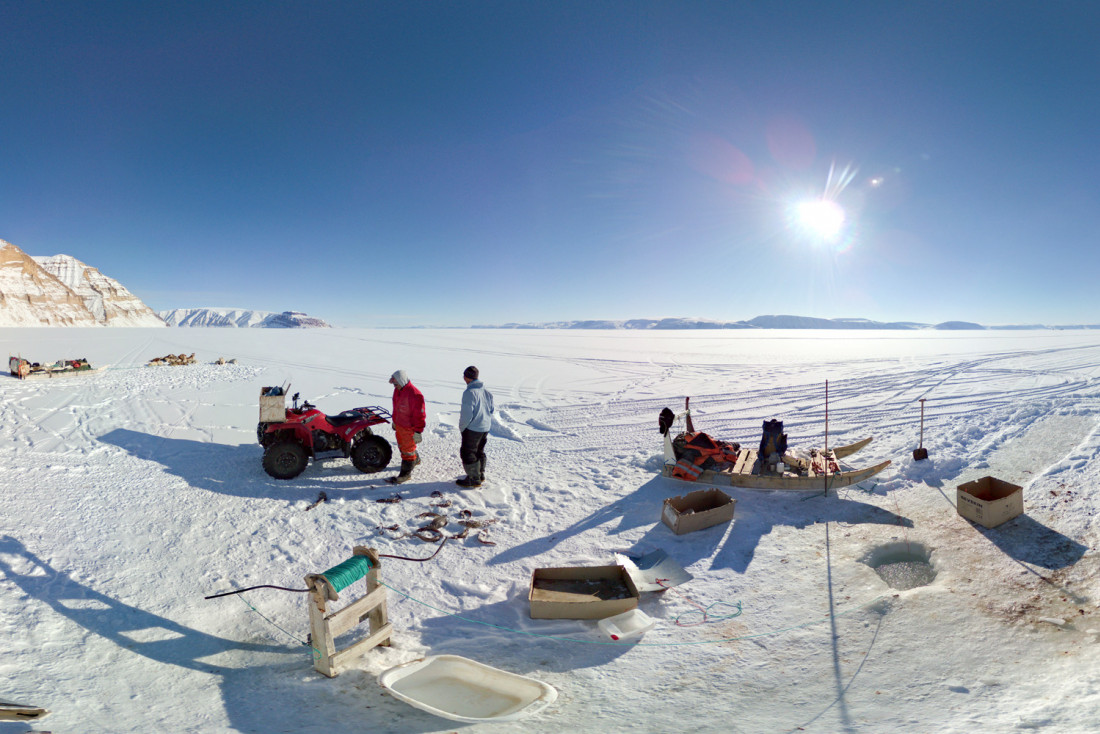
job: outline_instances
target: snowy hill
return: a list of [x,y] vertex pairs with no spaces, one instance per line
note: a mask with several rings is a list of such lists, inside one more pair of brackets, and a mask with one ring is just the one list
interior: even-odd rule
[[329,328],[329,324],[321,319],[309,316],[300,312],[289,311],[278,313],[241,309],[215,308],[183,308],[158,312],[160,317],[170,326],[191,327],[252,328]]
[[70,256],[32,257],[13,244],[0,240],[0,326],[163,326],[163,322],[139,299],[119,283]]

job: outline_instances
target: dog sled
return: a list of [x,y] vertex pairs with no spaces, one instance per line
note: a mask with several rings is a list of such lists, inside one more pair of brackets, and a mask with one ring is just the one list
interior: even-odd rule
[[19,356],[11,356],[9,360],[9,372],[11,376],[21,379],[52,378],[80,374],[88,374],[96,371],[86,359],[68,360],[60,360],[51,364],[44,364],[27,360]]
[[[763,427],[764,435],[758,448],[750,448],[714,439],[705,433],[695,431],[688,406],[690,398],[685,403],[685,411],[677,415],[666,407],[660,414],[659,427],[664,437],[664,453],[663,476],[703,484],[768,490],[822,491],[854,485],[876,475],[890,465],[890,460],[865,468],[848,468],[840,462],[870,444],[874,437],[868,437],[854,443],[825,450],[789,451],[780,421],[765,421]],[[682,419],[687,429],[674,435],[673,426]]]
[[147,366],[174,366],[191,365],[196,363],[195,354],[193,353],[189,355],[181,354],[169,354],[165,356],[152,358],[147,364]]

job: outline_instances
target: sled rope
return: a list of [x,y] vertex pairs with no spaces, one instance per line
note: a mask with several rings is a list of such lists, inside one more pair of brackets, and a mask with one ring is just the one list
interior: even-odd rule
[[[366,556],[354,556],[323,573],[338,592],[364,576],[371,566]],[[296,593],[308,593],[311,589],[298,589],[272,585],[262,584],[206,596],[203,598],[208,600],[241,593],[262,588],[269,588]],[[414,558],[389,554],[378,554],[378,558],[388,558],[416,562],[425,562],[434,558],[446,543],[449,538],[445,537],[434,553],[425,558]],[[337,580],[343,584],[337,587]],[[335,579],[329,574],[335,574]]]
[[[292,639],[302,645],[311,647],[314,651],[314,655],[319,655],[319,651],[306,641],[298,638],[294,635],[277,624],[258,610],[243,596],[238,596],[246,606],[275,628],[279,630]],[[239,594],[246,590],[241,590],[237,592],[230,592]],[[298,591],[296,590],[286,589],[290,591]],[[264,588],[262,587],[254,587],[257,588]]]
[[[765,632],[717,639],[683,642],[671,642],[651,643],[639,642],[634,644],[640,647],[675,647],[713,644],[764,637],[801,629],[818,624],[824,621],[841,617],[862,609],[870,607],[888,595],[883,594],[865,603],[835,614],[829,614],[821,618],[793,626]],[[416,598],[383,582],[382,585],[412,601],[451,617],[467,622],[481,625],[504,631],[537,638],[584,644],[607,645],[622,645],[620,642],[592,640],[534,633],[478,620],[447,611]]]
[[[696,626],[711,621],[719,621],[740,616],[743,610],[741,601],[734,602],[717,601],[705,607],[690,597],[674,589],[666,583],[669,579],[656,579],[656,583],[663,587],[666,591],[671,590],[696,608],[680,614],[674,620],[675,625],[683,627]],[[709,611],[718,606],[734,608],[735,612],[719,616],[710,616]],[[681,621],[684,616],[701,614],[702,618],[698,621],[690,622]]]
[[[887,596],[883,594],[865,603],[835,614],[831,614],[801,624],[760,633],[708,640],[691,641],[687,642],[633,643],[638,646],[651,647],[675,647],[714,644],[766,637],[809,627],[831,619],[835,619],[872,606]],[[459,620],[525,636],[562,642],[572,642],[582,644],[607,645],[619,645],[619,642],[584,639],[535,633],[474,619],[450,612],[430,604],[382,582],[385,587],[409,600]],[[315,657],[320,656],[320,651],[308,642],[297,637],[280,626],[257,610],[254,606],[241,596],[242,601],[254,612],[274,627],[299,644],[310,647]],[[737,602],[737,613],[724,617],[710,617],[714,621],[739,616],[742,612],[741,603]],[[229,594],[239,594],[250,589],[240,589]],[[716,602],[705,609],[709,609],[717,604],[730,604],[726,602]],[[692,624],[679,626],[696,626]]]

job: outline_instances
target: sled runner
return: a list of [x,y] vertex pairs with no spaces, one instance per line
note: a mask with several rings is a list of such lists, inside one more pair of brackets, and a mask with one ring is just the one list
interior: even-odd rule
[[[872,442],[872,437],[826,451],[811,449],[806,452],[788,452],[781,421],[764,422],[764,435],[759,448],[754,449],[713,439],[705,433],[694,431],[689,408],[677,416],[666,408],[659,419],[659,427],[664,436],[664,460],[662,474],[667,477],[713,485],[772,490],[821,491],[856,484],[884,470],[891,462],[887,461],[863,469],[845,469],[838,460],[849,457]],[[687,431],[673,435],[672,425],[682,417],[686,420]]]
[[50,712],[44,708],[16,703],[0,701],[0,721],[20,721],[37,719],[46,715]]

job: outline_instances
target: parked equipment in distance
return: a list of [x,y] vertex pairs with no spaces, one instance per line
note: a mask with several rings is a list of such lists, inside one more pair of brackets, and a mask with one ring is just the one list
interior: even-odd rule
[[49,378],[79,374],[87,374],[95,371],[85,358],[73,360],[60,360],[51,364],[32,362],[19,356],[9,356],[9,372],[11,376],[21,379],[36,378]]

